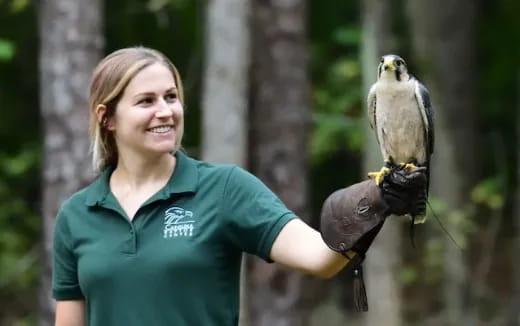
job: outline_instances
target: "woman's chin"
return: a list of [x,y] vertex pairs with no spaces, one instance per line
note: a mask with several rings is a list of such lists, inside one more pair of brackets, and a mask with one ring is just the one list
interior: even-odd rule
[[175,142],[171,142],[171,143],[158,144],[154,146],[150,146],[148,149],[148,152],[151,152],[157,154],[168,154],[173,152],[176,146],[175,147]]

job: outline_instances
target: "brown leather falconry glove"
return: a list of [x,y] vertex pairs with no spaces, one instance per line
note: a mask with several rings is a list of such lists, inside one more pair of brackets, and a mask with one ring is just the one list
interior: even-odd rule
[[[354,267],[354,276],[362,277],[360,265],[364,258],[366,252],[382,227],[386,217],[392,214],[401,215],[415,212],[423,206],[425,201],[426,171],[423,167],[419,168],[405,169],[397,167],[390,170],[383,178],[378,187],[373,180],[367,180],[339,190],[330,195],[326,200],[322,208],[321,217],[321,235],[326,244],[333,250],[341,253],[353,261],[349,264]],[[368,310],[363,283],[362,287],[355,296],[357,306],[359,310]],[[349,251],[357,253],[354,257]]]

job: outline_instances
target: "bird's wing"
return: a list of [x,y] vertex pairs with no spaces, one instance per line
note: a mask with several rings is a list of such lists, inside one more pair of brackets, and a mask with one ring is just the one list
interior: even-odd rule
[[376,94],[375,90],[376,86],[375,83],[370,89],[368,95],[367,101],[368,111],[368,116],[371,128],[376,132],[376,137],[377,139],[377,135],[376,114],[376,102],[377,102],[376,98]]
[[427,175],[426,193],[429,194],[430,176],[430,157],[434,150],[434,141],[435,139],[434,130],[433,109],[430,98],[429,93],[426,87],[416,80],[415,95],[417,101],[420,109],[423,122],[426,142],[426,160],[425,164],[427,168],[426,177]]
[[427,144],[427,155],[429,161],[429,156],[433,153],[434,149],[434,143],[435,137],[434,132],[433,109],[430,98],[429,93],[426,87],[416,80],[415,95],[420,109],[423,122],[425,129]]

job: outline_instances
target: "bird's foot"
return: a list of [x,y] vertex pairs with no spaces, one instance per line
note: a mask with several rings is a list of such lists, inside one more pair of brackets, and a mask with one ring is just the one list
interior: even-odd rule
[[377,172],[369,172],[368,175],[369,178],[374,178],[375,180],[376,185],[380,186],[379,185],[384,175],[390,170],[388,167],[384,166]]
[[401,168],[406,169],[413,169],[417,167],[414,163],[401,163],[399,164]]

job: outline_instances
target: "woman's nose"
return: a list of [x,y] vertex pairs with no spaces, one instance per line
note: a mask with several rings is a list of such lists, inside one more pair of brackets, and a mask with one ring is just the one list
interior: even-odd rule
[[168,117],[172,115],[173,113],[173,111],[169,104],[163,99],[158,102],[158,107],[156,112],[156,116],[159,117]]

